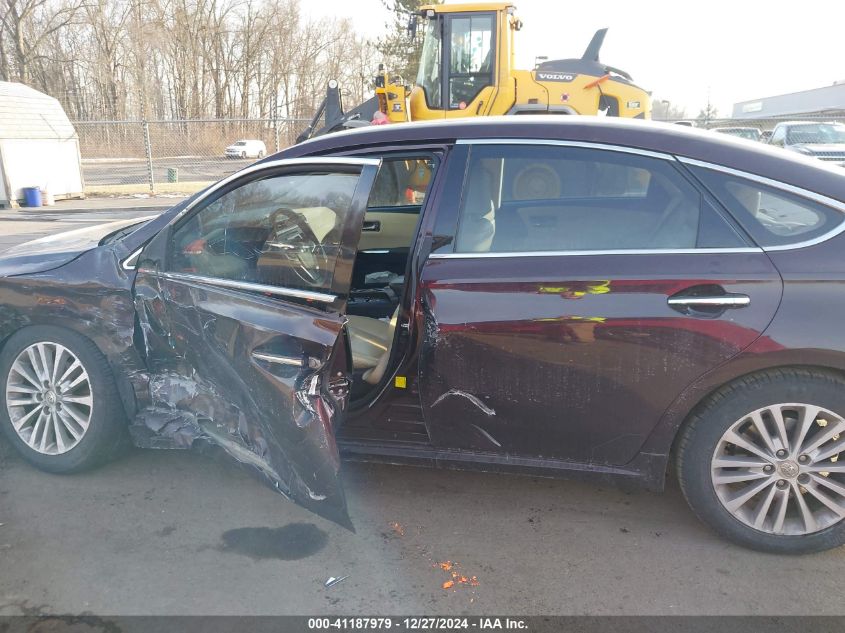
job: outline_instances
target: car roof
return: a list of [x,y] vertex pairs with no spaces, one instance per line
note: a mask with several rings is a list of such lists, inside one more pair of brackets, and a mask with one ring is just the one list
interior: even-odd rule
[[834,121],[787,121],[778,123],[776,127],[779,126],[795,126],[818,125],[842,125]]
[[486,117],[370,126],[328,134],[288,148],[265,159],[269,161],[284,158],[345,153],[392,146],[451,143],[458,139],[520,139],[555,140],[612,145],[680,156],[755,174],[801,187],[845,202],[845,170],[818,160],[728,135],[713,134],[706,130],[652,121],[575,115],[520,115],[516,116]]

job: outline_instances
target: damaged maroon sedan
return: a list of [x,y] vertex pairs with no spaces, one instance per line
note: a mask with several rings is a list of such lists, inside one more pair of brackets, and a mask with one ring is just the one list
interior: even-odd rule
[[660,490],[671,466],[694,512],[718,532],[746,546],[776,552],[813,552],[845,543],[845,337],[841,323],[845,308],[845,171],[724,137],[652,123],[549,117],[514,118],[388,126],[330,135],[293,147],[228,177],[153,219],[73,232],[15,247],[0,260],[1,427],[14,446],[35,466],[53,472],[73,472],[102,462],[127,439],[149,448],[187,448],[198,442],[212,443],[256,470],[280,493],[341,524],[350,525],[339,475],[340,457],[630,481]]

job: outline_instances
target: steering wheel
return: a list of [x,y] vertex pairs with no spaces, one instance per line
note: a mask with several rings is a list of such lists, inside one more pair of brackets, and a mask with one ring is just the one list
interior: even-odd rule
[[298,280],[307,286],[324,288],[331,282],[331,259],[324,245],[317,237],[302,215],[288,208],[280,208],[271,215],[272,232],[265,243],[262,254],[274,253],[279,255],[290,263],[290,268]]

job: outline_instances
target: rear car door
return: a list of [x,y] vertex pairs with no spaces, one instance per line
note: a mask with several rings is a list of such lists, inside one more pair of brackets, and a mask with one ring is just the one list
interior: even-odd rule
[[270,162],[251,167],[214,186],[151,241],[138,258],[135,288],[136,308],[150,375],[149,403],[139,417],[152,445],[159,438],[190,444],[198,438],[218,445],[237,460],[255,467],[275,489],[304,506],[343,525],[350,525],[339,475],[339,458],[334,436],[348,403],[350,364],[344,314],[366,204],[380,161],[372,159],[305,158]]
[[439,447],[499,453],[531,459],[553,459],[619,466],[632,460],[673,399],[694,380],[739,353],[759,337],[774,316],[782,293],[781,278],[762,249],[751,245],[729,217],[683,173],[674,157],[622,148],[536,141],[458,144],[467,155],[458,204],[440,208],[432,241],[435,247],[421,270],[420,289],[425,321],[420,370],[422,402],[431,439]]

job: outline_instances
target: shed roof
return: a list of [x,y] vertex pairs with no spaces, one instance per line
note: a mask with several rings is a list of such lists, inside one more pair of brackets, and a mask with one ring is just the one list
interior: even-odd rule
[[76,132],[59,102],[55,99],[23,84],[11,82],[0,82],[0,139],[67,139],[76,137]]

